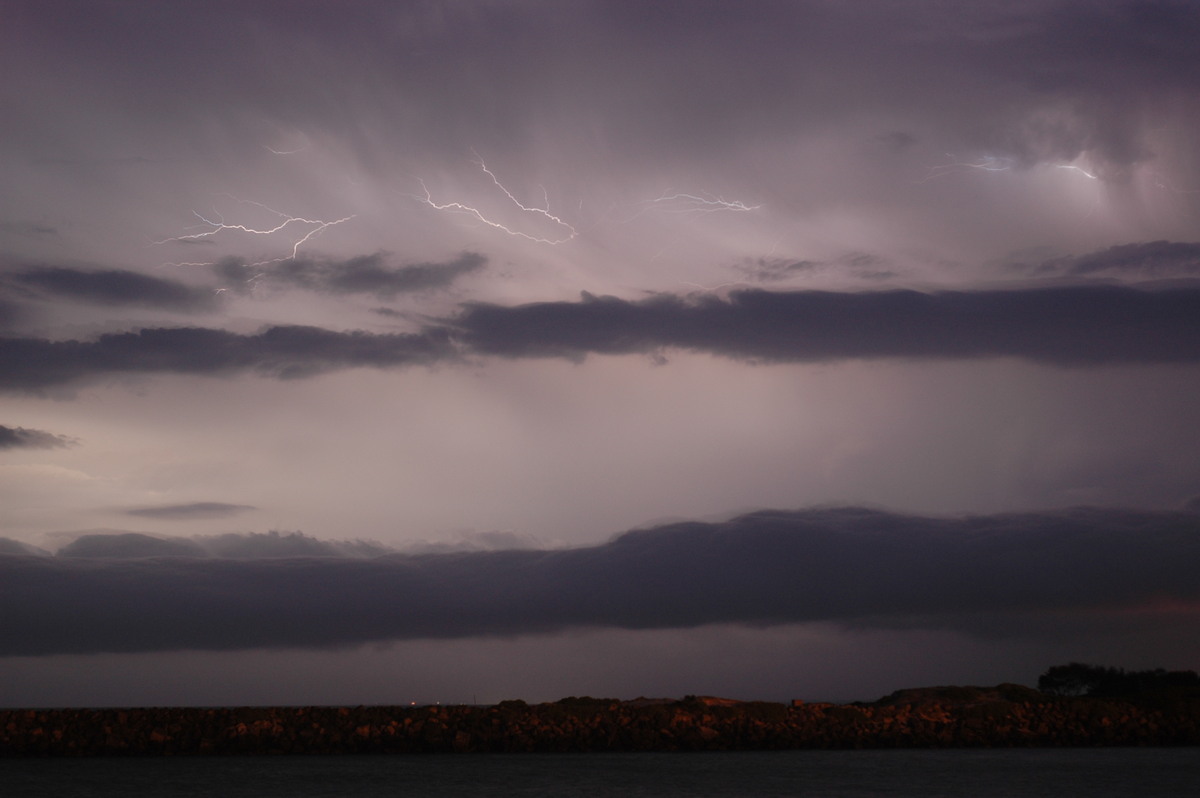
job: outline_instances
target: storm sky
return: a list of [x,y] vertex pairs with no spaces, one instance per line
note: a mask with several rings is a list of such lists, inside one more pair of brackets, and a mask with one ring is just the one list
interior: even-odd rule
[[533,2],[0,2],[0,705],[457,702],[583,694],[868,699],[915,684],[1031,682],[1048,666],[1072,660],[1127,667],[1200,668],[1200,78],[1200,7],[1191,2]]

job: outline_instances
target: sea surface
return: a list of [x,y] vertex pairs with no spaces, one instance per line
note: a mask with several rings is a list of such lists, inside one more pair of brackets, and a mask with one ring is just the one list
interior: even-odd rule
[[177,758],[0,759],[0,793],[9,798],[44,796],[71,797],[206,796],[272,798],[408,796],[500,796],[606,796],[671,798],[675,796],[790,796],[854,798],[860,796],[969,796],[973,798],[1032,796],[1107,798],[1177,798],[1200,795],[1200,748],[1112,748],[1108,749],[1039,749],[735,752],[698,753],[310,756]]

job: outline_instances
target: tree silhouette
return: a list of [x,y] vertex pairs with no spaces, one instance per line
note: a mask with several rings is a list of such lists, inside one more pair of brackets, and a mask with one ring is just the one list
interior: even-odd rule
[[1068,664],[1051,667],[1038,678],[1037,689],[1050,694],[1064,696],[1123,696],[1170,688],[1185,688],[1200,687],[1200,675],[1193,671],[1170,671],[1160,668],[1152,670],[1134,671],[1073,662]]

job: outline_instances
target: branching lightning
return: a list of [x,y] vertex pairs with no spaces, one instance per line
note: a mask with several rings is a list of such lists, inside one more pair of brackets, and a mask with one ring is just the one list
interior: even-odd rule
[[478,221],[512,236],[523,238],[538,243],[556,245],[565,243],[577,237],[579,232],[572,225],[550,211],[548,197],[543,186],[543,207],[527,206],[518,200],[486,165],[482,158],[475,153],[474,163],[488,176],[504,196],[522,212],[537,215],[549,221],[559,229],[565,231],[564,235],[554,238],[534,234],[515,229],[487,217],[478,208],[458,202],[439,203],[434,201],[431,193],[424,180],[418,179],[424,194],[412,197],[436,210],[469,215]]
[[[172,237],[152,242],[155,245],[177,242],[194,241],[211,237],[227,230],[262,236],[272,235],[294,226],[309,226],[303,235],[293,241],[290,255],[261,261],[251,265],[262,265],[296,258],[302,246],[331,227],[355,218],[354,214],[335,220],[312,219],[290,215],[274,209],[260,202],[242,199],[228,194],[222,194],[237,202],[256,206],[278,217],[281,221],[273,227],[257,228],[242,224],[231,224],[226,222],[224,216],[214,208],[212,214],[213,218],[209,218],[195,211],[192,213],[202,222],[192,228],[207,228],[199,232]],[[176,265],[212,265],[207,263],[186,263]]]

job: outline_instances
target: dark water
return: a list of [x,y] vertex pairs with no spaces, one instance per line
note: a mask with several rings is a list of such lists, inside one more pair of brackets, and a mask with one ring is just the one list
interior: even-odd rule
[[407,796],[589,796],[755,796],[857,797],[862,796],[969,796],[973,798],[1028,796],[1107,798],[1113,796],[1146,798],[1200,796],[1200,748],[1170,749],[1052,749],[1018,750],[733,752],[670,754],[494,755],[0,760],[0,793],[8,798],[40,796],[73,797],[207,796],[272,798]]

